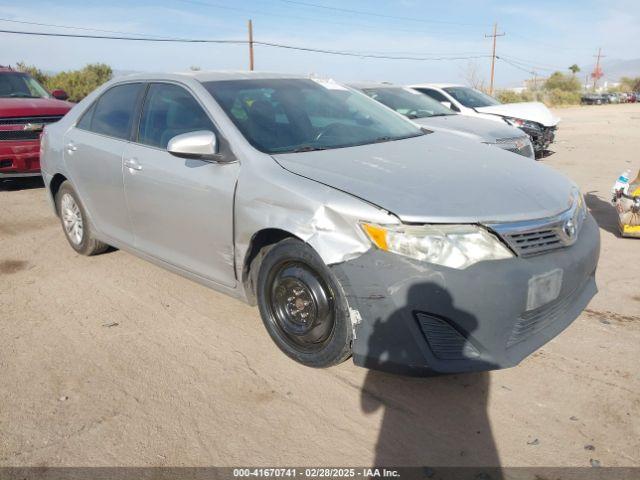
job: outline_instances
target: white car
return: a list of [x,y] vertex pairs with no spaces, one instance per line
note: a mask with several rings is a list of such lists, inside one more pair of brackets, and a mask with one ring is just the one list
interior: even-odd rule
[[554,116],[550,110],[543,104],[539,102],[529,102],[502,104],[496,99],[478,90],[461,85],[451,84],[415,84],[410,87],[440,102],[449,108],[464,115],[479,117],[501,122],[505,122],[521,129],[529,135],[533,144],[537,156],[541,157],[554,140],[559,118]]

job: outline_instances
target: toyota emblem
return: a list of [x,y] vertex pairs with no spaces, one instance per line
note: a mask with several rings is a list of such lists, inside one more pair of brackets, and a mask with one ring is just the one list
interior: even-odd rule
[[573,239],[575,237],[576,233],[576,226],[573,220],[574,219],[571,219],[566,221],[563,227],[563,231],[565,234],[569,239]]

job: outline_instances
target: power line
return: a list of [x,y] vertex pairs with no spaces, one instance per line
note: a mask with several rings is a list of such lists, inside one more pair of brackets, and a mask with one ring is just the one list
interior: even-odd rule
[[529,74],[533,74],[537,73],[534,70],[530,70],[515,63],[506,59],[506,58],[500,56],[496,56],[496,59],[500,60],[512,66],[513,67]]
[[[65,28],[90,32],[107,33],[114,33],[124,35],[157,38],[165,40],[181,40],[181,37],[171,37],[164,35],[155,35],[144,33],[125,32],[114,30],[103,30],[96,28],[78,27],[70,25],[63,25],[5,18],[0,18],[0,22],[7,22],[18,23],[28,25],[35,25],[44,27]],[[478,51],[467,51],[452,53],[444,53],[440,54],[432,53],[426,53],[406,51],[387,51],[383,52],[377,51],[370,50],[366,51],[349,51],[358,56],[371,54],[378,55],[413,56],[428,57],[432,56],[440,58],[443,57],[452,57],[456,59],[461,56],[470,55],[477,55],[473,58],[482,58],[490,56]]]
[[[321,18],[308,17],[296,15],[276,13],[268,11],[251,9],[231,6],[197,0],[176,0],[187,4],[197,5],[210,8],[234,11],[246,13],[249,17],[262,16],[275,17],[279,19],[286,18],[320,23],[325,24],[371,29],[379,31],[381,27],[377,25],[352,22],[348,22],[332,20]],[[423,34],[428,33],[423,30],[417,29],[410,29],[385,26],[384,29],[388,31],[395,31],[407,33],[416,33]],[[458,35],[458,32],[444,32],[438,31],[437,35]]]
[[126,35],[146,37],[151,37],[171,39],[176,37],[171,37],[148,34],[127,32],[122,31],[106,30],[93,28],[81,27],[65,25],[56,24],[52,24],[30,21],[20,20],[4,18],[0,18],[0,21],[7,22],[30,25],[43,26],[47,27],[71,29],[85,31]]
[[[0,33],[53,37],[95,39],[146,42],[185,43],[228,44],[244,45],[249,43],[248,40],[214,39],[178,38],[116,36],[81,34],[22,31],[0,29]],[[290,45],[286,44],[253,40],[253,44],[268,47],[343,56],[378,59],[393,60],[430,61],[459,60],[482,58],[488,57],[490,55],[464,56],[441,56],[437,57],[401,56],[397,56],[382,54],[367,54],[358,52],[315,48]]]
[[432,24],[454,25],[461,26],[485,26],[480,24],[467,23],[433,20],[428,20],[412,17],[399,16],[383,14],[361,10],[351,9],[322,5],[308,2],[293,0],[279,0],[279,1],[290,4],[315,8],[346,13],[365,15],[373,17],[393,19],[423,23]]
[[533,63],[526,59],[524,59],[510,55],[501,54],[500,57],[509,59],[515,63],[518,63],[526,67],[528,66],[537,70],[556,71],[560,71],[565,69],[562,67],[553,66],[545,64],[541,64],[537,62]]

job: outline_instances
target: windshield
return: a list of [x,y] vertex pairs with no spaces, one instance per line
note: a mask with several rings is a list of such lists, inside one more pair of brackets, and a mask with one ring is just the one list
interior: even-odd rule
[[454,115],[455,113],[437,101],[415,90],[409,88],[393,87],[382,87],[378,88],[367,88],[362,91],[372,98],[401,114],[411,119],[448,115]]
[[482,92],[466,87],[448,87],[443,89],[453,97],[453,98],[466,107],[471,108],[476,108],[497,105],[501,104],[498,100]]
[[425,134],[418,127],[403,119],[363,94],[348,89],[334,82],[311,79],[249,79],[241,80],[203,82],[203,84],[250,143],[256,148],[266,153],[284,153],[338,148],[404,139]]
[[50,96],[48,92],[32,77],[26,74],[17,72],[15,73],[3,73],[0,74],[0,97],[5,98],[49,98]]

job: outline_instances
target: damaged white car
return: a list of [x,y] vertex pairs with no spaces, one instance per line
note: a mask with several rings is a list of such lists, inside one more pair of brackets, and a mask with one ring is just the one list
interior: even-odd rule
[[555,138],[555,134],[560,119],[554,116],[550,110],[541,102],[527,102],[503,104],[493,97],[473,88],[452,84],[417,84],[410,87],[440,102],[449,108],[464,115],[478,117],[505,123],[519,128],[525,132],[530,138],[535,150],[536,157],[543,156]]
[[329,367],[352,356],[356,364],[390,371],[420,374],[493,369],[514,365],[570,325],[596,292],[594,276],[599,254],[599,232],[574,183],[542,164],[513,160],[512,153],[444,132],[429,132],[366,96],[333,82],[278,74],[193,72],[184,74],[138,75],[113,80],[92,93],[60,121],[46,127],[42,141],[42,172],[50,198],[71,248],[87,256],[105,251],[108,245],[124,249],[208,286],[258,306],[265,326],[278,347],[296,361],[312,367]]

